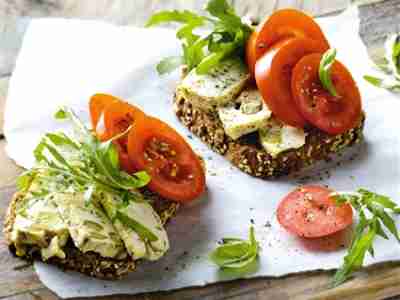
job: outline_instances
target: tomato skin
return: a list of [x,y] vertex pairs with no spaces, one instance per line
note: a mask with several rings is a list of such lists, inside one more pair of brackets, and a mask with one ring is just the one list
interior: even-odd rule
[[307,124],[306,120],[301,114],[296,106],[292,95],[291,84],[292,70],[298,61],[305,55],[312,53],[321,53],[326,51],[327,47],[325,43],[321,43],[317,41],[303,38],[288,38],[280,41],[268,50],[257,62],[255,72],[257,86],[265,102],[276,117],[285,123],[295,127],[302,128]]
[[[99,131],[97,134],[100,140],[104,141],[108,140],[125,131],[133,124],[133,130],[138,123],[144,122],[146,115],[140,109],[121,100],[115,98],[110,100],[110,103],[104,109],[104,123],[105,131],[101,133]],[[128,139],[126,135],[112,142],[116,145],[119,155],[120,165],[121,169],[130,174],[136,171],[129,158],[127,150],[127,143]]]
[[304,57],[298,62],[293,71],[291,86],[293,97],[300,112],[309,122],[318,128],[330,134],[341,134],[357,126],[360,120],[362,111],[361,96],[356,84],[351,74],[342,63],[336,60],[331,68],[331,75],[332,81],[339,96],[335,97],[323,88],[320,82],[318,70],[322,55],[320,54],[311,54]]
[[350,204],[345,204],[338,206],[330,196],[333,191],[325,187],[313,185],[309,185],[298,188],[287,195],[280,203],[277,210],[277,214],[278,222],[288,231],[303,238],[318,238],[331,235],[344,229],[353,223],[353,212]]
[[[129,133],[128,140],[128,153],[130,159],[137,170],[146,170],[152,178],[148,185],[149,189],[153,191],[167,199],[183,203],[190,202],[202,194],[205,189],[205,175],[204,170],[199,159],[190,146],[175,130],[157,118],[147,117],[145,122],[139,123],[137,127]],[[148,150],[153,139],[170,145],[175,154],[169,157],[155,158],[149,158]],[[167,174],[165,170],[169,171],[170,164],[176,164],[180,170],[176,177],[172,178]]]
[[107,106],[111,104],[122,100],[119,99],[111,95],[105,94],[94,94],[90,99],[89,104],[89,108],[91,123],[93,130],[96,130],[97,128],[98,123]]
[[119,102],[114,102],[107,106],[104,112],[104,121],[105,131],[106,135],[110,138],[123,132],[128,129],[130,125],[139,121],[143,120],[146,116],[144,112],[137,107],[122,101],[117,101]]
[[317,41],[324,45],[328,50],[329,44],[320,27],[313,19],[313,18],[298,10],[294,9],[282,9],[276,11],[269,17],[264,20],[259,26],[257,30],[258,34],[255,44],[256,59],[259,59],[269,48],[282,39],[290,37],[307,38]]
[[253,79],[255,76],[255,67],[257,59],[256,48],[257,32],[253,31],[246,43],[246,54],[245,52],[246,58],[246,63],[249,69],[249,71]]

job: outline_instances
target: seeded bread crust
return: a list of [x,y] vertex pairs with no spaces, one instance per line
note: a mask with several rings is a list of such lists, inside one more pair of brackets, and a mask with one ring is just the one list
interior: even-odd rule
[[[66,255],[66,259],[61,259],[56,257],[50,258],[46,263],[56,265],[62,269],[76,271],[87,275],[93,277],[110,280],[116,280],[126,275],[130,272],[134,271],[137,262],[128,257],[126,259],[120,260],[109,258],[105,258],[96,253],[92,252],[83,253],[78,249],[74,245],[70,239],[67,244],[63,249]],[[24,197],[24,193],[17,192],[13,197],[9,205],[5,219],[3,232],[7,243],[11,252],[16,256],[16,249],[11,240],[11,234],[15,220],[17,203]],[[168,220],[174,216],[179,207],[179,204],[163,200],[162,198],[146,190],[144,193],[153,201],[152,205],[159,214],[164,225]],[[20,258],[30,261],[37,260],[41,260],[40,249],[33,246],[27,252],[26,256]]]
[[242,137],[237,140],[233,140],[225,134],[223,126],[216,113],[207,113],[195,107],[186,99],[180,94],[176,93],[173,101],[175,114],[181,122],[193,133],[197,136],[214,151],[222,155],[241,170],[253,176],[268,179],[291,174],[313,164],[318,161],[327,160],[333,154],[338,153],[362,140],[365,116],[361,116],[358,126],[342,134],[333,136],[325,133],[315,128],[305,128],[307,134],[305,145],[298,149],[294,149],[283,152],[274,158],[262,148],[258,141],[257,134],[250,134]]

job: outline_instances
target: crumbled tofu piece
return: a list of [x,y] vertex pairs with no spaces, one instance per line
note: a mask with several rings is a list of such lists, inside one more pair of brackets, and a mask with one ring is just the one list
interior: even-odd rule
[[265,127],[261,128],[259,131],[260,142],[263,147],[272,157],[276,157],[280,153],[290,149],[296,149],[302,147],[305,143],[306,139],[306,135],[304,130],[287,125],[282,123],[275,119],[271,118]]
[[177,90],[178,97],[182,97],[190,101],[195,106],[205,111],[213,111],[216,107],[224,105],[236,98],[238,94],[242,91],[249,79],[250,75],[246,66],[240,59],[230,59],[223,62],[206,74],[197,74],[194,68],[182,81]]
[[244,90],[237,99],[226,106],[217,109],[219,117],[223,125],[226,134],[230,137],[235,140],[244,135],[254,132],[263,127],[264,127],[271,115],[271,112],[265,104],[260,93],[256,88]]

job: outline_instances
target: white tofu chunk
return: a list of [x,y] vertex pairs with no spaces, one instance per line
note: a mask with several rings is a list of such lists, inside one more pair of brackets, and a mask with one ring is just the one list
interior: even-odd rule
[[230,59],[223,62],[211,70],[209,73],[200,75],[196,73],[195,68],[183,79],[177,90],[178,95],[189,101],[195,106],[205,111],[212,111],[217,107],[225,104],[235,99],[242,90],[249,79],[250,75],[246,66],[240,59]]
[[282,152],[292,149],[296,149],[302,147],[305,143],[306,139],[306,135],[304,130],[284,124],[279,121],[275,119],[271,118],[266,126],[259,130],[259,134],[260,142],[264,149],[273,157],[275,157]]
[[235,140],[242,136],[256,131],[265,126],[272,113],[265,104],[259,91],[256,88],[252,89],[244,90],[237,99],[226,106],[217,109],[219,117],[223,125],[226,134],[234,140]]

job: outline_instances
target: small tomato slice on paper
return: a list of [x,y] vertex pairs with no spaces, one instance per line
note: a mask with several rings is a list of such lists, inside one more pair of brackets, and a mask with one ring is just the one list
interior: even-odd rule
[[[105,132],[98,137],[102,140],[108,140],[126,131],[131,125],[132,127],[131,131],[135,130],[136,126],[141,123],[143,123],[146,118],[145,113],[138,108],[123,101],[115,101],[105,107],[104,114],[104,122]],[[135,170],[133,163],[129,158],[127,148],[128,138],[128,134],[127,134],[115,140],[114,143],[117,147],[119,154],[121,168],[128,173],[133,173]]]
[[308,185],[297,189],[287,195],[280,203],[277,210],[277,214],[278,222],[288,231],[303,238],[318,238],[328,236],[344,229],[353,223],[353,212],[351,206],[348,204],[337,205],[331,197],[332,190],[321,186]]
[[89,105],[89,110],[91,119],[91,123],[93,130],[97,130],[98,123],[100,120],[101,116],[104,112],[105,108],[109,105],[116,102],[120,102],[123,101],[111,95],[105,94],[95,94],[90,98]]
[[276,117],[285,123],[292,126],[302,128],[307,124],[306,120],[299,111],[293,99],[291,85],[293,68],[302,57],[311,53],[320,53],[324,52],[328,49],[326,44],[314,40],[301,38],[287,38],[277,43],[262,56],[256,63],[255,75],[257,86],[265,102]]
[[329,44],[320,27],[313,19],[313,18],[298,10],[292,9],[283,9],[277,11],[260,24],[257,30],[257,36],[255,44],[256,59],[260,58],[269,48],[279,41],[286,38],[291,37],[308,38],[316,41],[322,44],[327,48],[329,48]]
[[140,123],[129,133],[128,140],[128,151],[130,159],[137,170],[146,170],[152,178],[148,186],[149,189],[169,200],[180,202],[189,202],[202,194],[205,188],[205,173],[199,158],[193,151],[189,144],[172,128],[162,121],[156,118],[151,117],[147,117],[145,122]]
[[319,67],[322,56],[321,54],[311,54],[304,57],[298,62],[293,71],[291,83],[293,96],[297,107],[302,115],[312,124],[318,128],[330,134],[340,134],[354,127],[359,123],[361,115],[361,96],[356,84],[351,74],[343,64],[336,60],[333,64],[330,70],[330,74],[332,82],[338,94],[337,98],[323,88],[319,78]]

